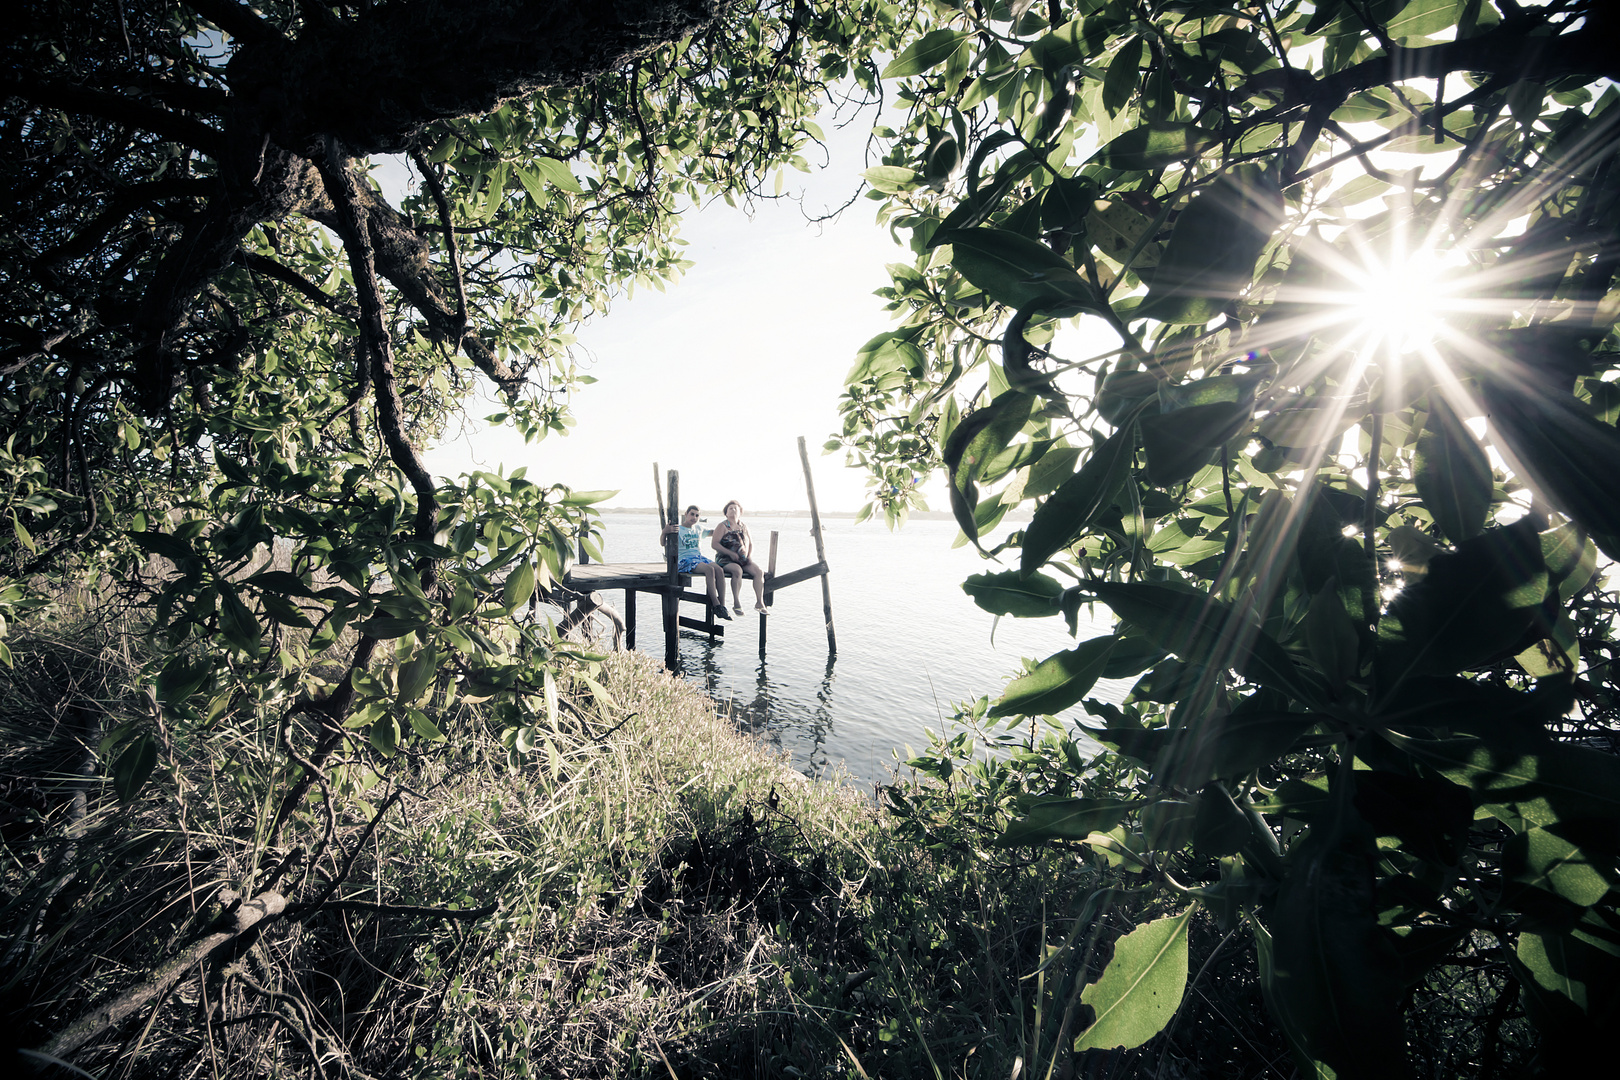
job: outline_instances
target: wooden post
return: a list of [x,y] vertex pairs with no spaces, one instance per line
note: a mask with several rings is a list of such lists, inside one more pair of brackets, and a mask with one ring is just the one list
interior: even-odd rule
[[[679,577],[677,556],[679,545],[678,535],[672,533],[666,540],[667,581],[664,596],[665,662],[666,668],[672,671],[678,666],[678,633]],[[667,524],[678,524],[680,519],[678,471],[668,470]]]
[[[812,527],[818,561],[825,566],[826,560],[823,539],[805,438],[800,435],[798,443],[810,507]],[[821,575],[825,622],[830,657],[836,657],[836,644],[833,619],[831,608],[828,574],[824,571]]]
[[577,531],[577,562],[581,565],[588,565],[589,557],[586,545],[589,530],[587,524],[581,523]]
[[625,589],[625,599],[626,647],[627,651],[634,651],[635,647],[637,598],[635,589]]
[[[766,569],[764,597],[767,608],[771,606],[774,594],[770,586],[776,573],[779,533],[773,529],[770,536],[768,565]],[[762,660],[766,657],[767,624],[769,618],[762,612],[759,617],[759,655]]]

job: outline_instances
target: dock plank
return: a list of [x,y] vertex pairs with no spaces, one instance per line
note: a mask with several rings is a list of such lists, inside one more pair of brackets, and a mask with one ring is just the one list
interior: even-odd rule
[[[564,582],[567,586],[578,591],[589,591],[632,588],[662,588],[668,584],[667,565],[661,561],[640,563],[609,563],[577,564],[569,568]],[[691,575],[678,575],[678,582],[683,586],[691,585]]]

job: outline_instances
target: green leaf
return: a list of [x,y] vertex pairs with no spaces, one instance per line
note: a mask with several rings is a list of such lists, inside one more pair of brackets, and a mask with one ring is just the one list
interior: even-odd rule
[[510,612],[528,603],[535,590],[536,576],[534,566],[527,559],[517,565],[508,575],[503,586],[503,606]]
[[1035,399],[1024,393],[1008,390],[960,421],[945,442],[941,457],[949,480],[953,514],[965,534],[976,543],[979,532],[975,513],[978,503],[977,479],[986,466],[1002,452],[1023,429],[1033,408]]
[[176,535],[153,531],[132,531],[128,535],[146,553],[160,556],[178,564],[197,559],[197,554],[189,542]]
[[561,505],[572,507],[587,506],[602,502],[619,494],[619,489],[611,489],[608,490],[571,491],[561,499]]
[[950,60],[955,53],[964,48],[972,37],[970,33],[943,28],[934,30],[908,45],[900,54],[884,68],[881,74],[881,78],[903,78],[917,75],[930,70]]
[[1408,40],[1425,36],[1456,26],[1463,0],[1411,0],[1386,24],[1385,31],[1390,38],[1400,44],[1422,44]]
[[255,657],[260,655],[262,644],[262,629],[254,616],[230,585],[222,581],[219,586],[220,606],[220,630],[232,645]]
[[354,627],[358,632],[381,639],[394,639],[426,628],[430,625],[426,620],[418,618],[405,618],[378,616],[356,623]]
[[1093,832],[1105,832],[1123,822],[1133,804],[1116,800],[1085,798],[1040,798],[1021,806],[1022,816],[1012,820],[996,842],[999,847],[1043,844],[1055,840],[1083,841]]
[[914,331],[900,331],[881,334],[867,342],[857,353],[855,363],[844,378],[845,385],[854,385],[896,371],[905,371],[915,374],[921,374],[926,366],[925,358],[921,350],[907,336]]
[[1392,601],[1378,625],[1377,668],[1380,688],[1388,695],[1405,679],[1420,674],[1450,674],[1482,663],[1512,647],[1533,624],[1546,593],[1548,577],[1541,555],[1541,543],[1528,518],[1509,526],[1490,530],[1457,546],[1457,551],[1434,556],[1423,578],[1407,586]]
[[1166,487],[1190,478],[1207,465],[1216,449],[1242,432],[1249,425],[1252,406],[1248,401],[1197,405],[1168,412],[1143,414],[1139,422],[1146,463],[1146,479],[1155,487]]
[[1333,814],[1312,825],[1310,835],[1289,852],[1289,869],[1278,891],[1270,920],[1274,993],[1267,1001],[1277,1019],[1311,1058],[1324,1062],[1343,1078],[1407,1075],[1402,1009],[1402,965],[1386,932],[1378,926],[1371,866],[1377,851],[1368,832]]
[[1552,742],[1533,752],[1492,746],[1479,739],[1421,740],[1386,731],[1385,735],[1397,747],[1450,780],[1471,790],[1477,804],[1510,808],[1514,814],[1535,825],[1552,826],[1561,821],[1578,818],[1620,819],[1620,759],[1588,748]]
[[1220,777],[1240,777],[1286,754],[1298,740],[1316,725],[1318,719],[1314,714],[1286,712],[1248,704],[1261,700],[1259,695],[1254,695],[1226,716],[1211,722],[1210,737],[1214,744],[1210,775]]
[[554,186],[573,194],[583,194],[583,189],[578,180],[571,172],[565,162],[552,158],[542,156],[534,159],[533,165],[538,174]]
[[1313,597],[1305,619],[1305,637],[1311,655],[1332,686],[1340,688],[1359,674],[1359,639],[1354,625],[1346,613],[1342,599],[1336,587],[1336,579],[1331,582]]
[[1337,17],[1346,0],[1322,0],[1315,5],[1315,9],[1304,29],[1304,33],[1308,35],[1316,35]]
[[1338,445],[1339,439],[1359,418],[1356,410],[1346,408],[1342,399],[1323,403],[1307,402],[1296,407],[1280,409],[1270,412],[1259,421],[1256,434],[1274,445],[1287,448],[1304,449]]
[[1118,51],[1109,64],[1102,88],[1102,101],[1110,116],[1117,115],[1135,92],[1145,44],[1141,36],[1132,36]]
[[1057,552],[1082,535],[1111,501],[1125,478],[1135,446],[1136,432],[1134,423],[1126,422],[1093,450],[1080,470],[1066,481],[1039,506],[1025,531],[1020,558],[1020,573],[1033,574]]
[[920,182],[920,176],[915,170],[899,166],[877,166],[864,170],[862,175],[875,190],[888,194],[895,194],[914,187]]
[[396,752],[400,736],[400,731],[397,718],[390,714],[383,716],[372,724],[368,735],[369,741],[374,748],[386,757],[391,756]]
[[283,571],[266,571],[249,576],[243,583],[280,594],[298,596],[311,599],[321,599],[298,575]]
[[1570,929],[1561,933],[1550,929],[1521,932],[1513,960],[1522,987],[1525,1010],[1543,1037],[1544,1054],[1575,1072],[1606,1054],[1613,1035],[1609,1024],[1592,1022],[1596,1019],[1612,1017],[1620,995],[1620,946],[1609,920],[1594,912],[1588,912]]
[[[1567,394],[1527,393],[1517,386],[1496,386],[1486,383],[1485,396],[1495,437],[1505,444],[1504,451],[1517,460],[1549,505],[1580,523],[1608,556],[1620,559],[1620,500],[1613,496],[1614,477],[1620,476],[1620,431],[1590,415],[1578,400]],[[1516,351],[1532,352],[1540,339],[1531,338]]]
[[1444,402],[1435,401],[1423,432],[1418,438],[1413,459],[1413,478],[1420,497],[1444,535],[1455,544],[1478,535],[1483,531],[1492,499],[1493,485],[1492,472],[1484,450]]
[[1236,805],[1226,788],[1216,782],[1205,786],[1200,794],[1194,823],[1193,844],[1195,852],[1208,856],[1223,856],[1237,854],[1250,840],[1252,832],[1248,816]]
[[1223,175],[1211,187],[1195,195],[1177,219],[1168,244],[1152,274],[1149,293],[1135,314],[1168,323],[1203,324],[1216,317],[1250,288],[1258,258],[1281,218],[1282,197],[1273,180],[1254,166],[1244,166]]
[[113,780],[115,792],[122,803],[127,804],[132,802],[154,769],[157,759],[157,742],[150,733],[144,733],[131,741],[120,755],[113,767]]
[[1101,977],[1082,992],[1081,1001],[1094,1009],[1095,1020],[1075,1041],[1074,1050],[1121,1048],[1130,1049],[1141,1045],[1163,1030],[1177,1011],[1186,988],[1188,969],[1188,929],[1192,908],[1179,915],[1156,920],[1135,929],[1115,943],[1113,957]]
[[1014,570],[996,573],[972,575],[963,584],[963,589],[979,607],[996,615],[1009,615],[1022,618],[1051,616],[1059,613],[1058,602],[1064,591],[1064,585],[1040,573],[1025,578]]
[[1028,309],[1063,318],[1100,305],[1094,292],[1069,262],[1045,245],[1014,232],[993,228],[957,229],[934,240],[952,245],[952,267],[997,302],[1022,311]]
[[1197,156],[1205,150],[1219,143],[1219,136],[1189,123],[1152,122],[1121,134],[1102,147],[1092,160],[1098,164],[1122,171],[1132,171],[1156,169]]
[[548,200],[545,193],[544,182],[539,171],[532,167],[519,164],[513,170],[535,207],[544,207]]
[[1579,906],[1588,907],[1597,904],[1610,890],[1610,881],[1594,862],[1594,858],[1607,865],[1612,875],[1613,858],[1566,839],[1556,827],[1533,827],[1510,838],[1503,852],[1503,872],[1508,879],[1522,886],[1530,886],[1562,897]]
[[476,594],[471,584],[464,578],[457,581],[454,592],[448,606],[448,617],[453,622],[459,620],[474,610],[477,604]]
[[1116,639],[1112,635],[1088,640],[1074,649],[1058,653],[1043,660],[1030,672],[1012,681],[1001,699],[990,708],[991,716],[1055,714],[1079,702],[1090,690],[1102,673]]
[[1259,627],[1238,622],[1225,604],[1202,592],[1186,587],[1150,582],[1096,582],[1089,586],[1099,599],[1156,644],[1192,665],[1236,669],[1250,681],[1285,692],[1290,697],[1308,702],[1322,699],[1320,689],[1297,668],[1280,645]]
[[412,708],[408,710],[411,727],[416,734],[426,740],[432,742],[444,741],[445,737],[441,729],[423,712],[419,709]]
[[1542,555],[1549,574],[1549,587],[1556,587],[1561,601],[1568,601],[1583,590],[1595,575],[1598,559],[1596,547],[1586,537],[1578,525],[1571,523],[1541,534]]
[[403,706],[413,705],[419,701],[432,683],[437,672],[439,656],[436,646],[430,643],[421,647],[399,670],[397,702]]
[[212,665],[208,660],[200,658],[194,660],[178,654],[167,659],[155,682],[155,687],[158,698],[165,705],[173,706],[182,704],[202,687],[212,673]]

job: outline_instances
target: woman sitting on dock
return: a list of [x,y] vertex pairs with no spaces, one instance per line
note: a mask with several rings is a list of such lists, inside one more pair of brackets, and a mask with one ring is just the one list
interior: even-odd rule
[[741,520],[742,509],[739,502],[732,500],[724,506],[725,520],[715,526],[712,536],[712,543],[721,567],[731,577],[735,612],[739,615],[743,614],[740,591],[742,573],[752,576],[756,600],[755,611],[761,614],[769,614],[764,595],[764,569],[751,559],[752,543],[747,527]]
[[701,573],[705,581],[708,599],[711,609],[716,616],[727,620],[731,618],[724,605],[724,578],[720,568],[700,553],[701,530],[698,525],[700,510],[695,504],[687,508],[679,525],[673,524],[666,526],[660,534],[661,539],[666,539],[673,533],[678,533],[678,572],[687,574]]

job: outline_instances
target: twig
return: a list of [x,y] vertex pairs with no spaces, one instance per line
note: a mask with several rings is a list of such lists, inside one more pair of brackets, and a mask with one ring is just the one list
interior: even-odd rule
[[439,212],[442,229],[452,270],[457,302],[457,311],[454,334],[457,347],[466,335],[468,320],[468,307],[465,285],[450,207],[441,182],[424,154],[418,148],[412,151],[412,159],[420,171]]
[[[321,911],[357,911],[405,917],[436,918],[471,921],[487,917],[500,909],[499,901],[477,908],[447,908],[411,905],[393,905],[369,901],[351,900],[328,900],[319,905]],[[315,913],[310,905],[298,904],[289,910],[289,918],[301,918]]]

